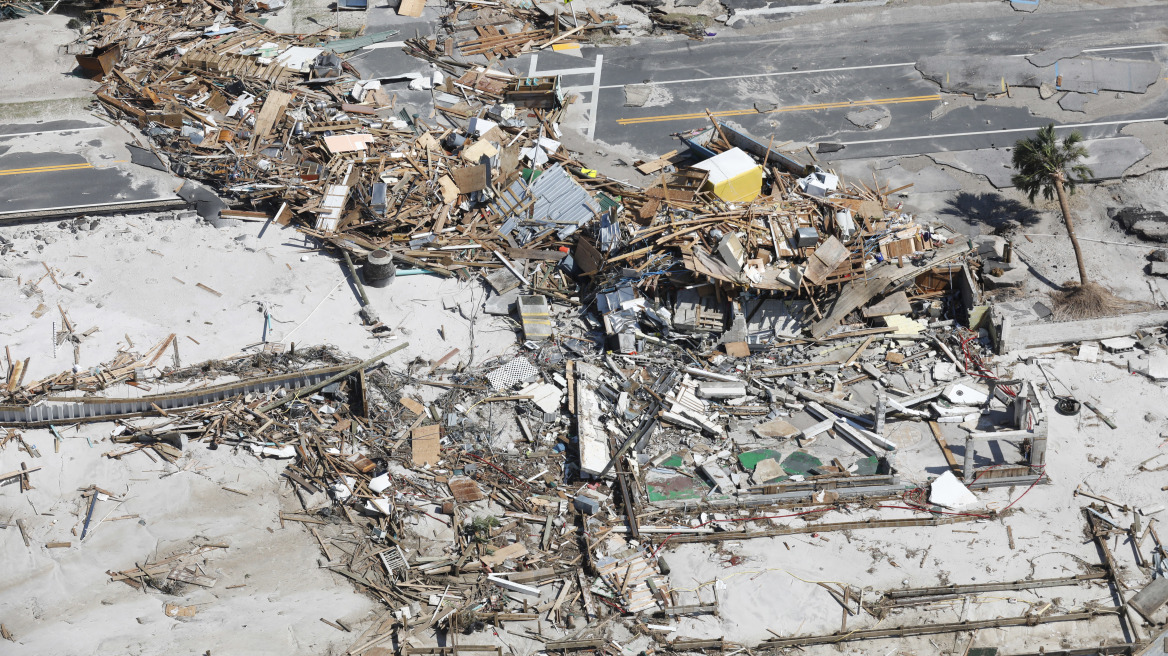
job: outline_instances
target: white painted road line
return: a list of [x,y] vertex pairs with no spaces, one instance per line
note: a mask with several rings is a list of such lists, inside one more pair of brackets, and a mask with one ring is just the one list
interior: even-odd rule
[[[653,84],[661,85],[682,84],[693,82],[704,82],[728,80],[813,74],[868,70],[885,68],[908,67],[915,67],[917,61],[896,63],[816,69],[796,70],[767,73],[671,80],[653,81]],[[1168,46],[1168,43],[1093,48],[1081,50],[1084,53],[1161,48]],[[606,85],[599,87],[603,89],[622,88],[627,85],[620,84],[616,85]],[[1037,53],[1024,53],[1008,56],[1017,57],[1026,57]]]
[[0,133],[0,139],[11,138],[23,136],[46,134],[54,134],[68,132],[77,132],[104,129],[110,128],[115,126],[104,125],[99,126],[94,126],[67,128],[52,130],[40,130],[17,133]]
[[[1168,44],[1160,43],[1162,44],[1150,44],[1138,45],[1124,46],[1104,47],[1085,49],[1081,52],[1100,52],[1143,49],[1159,48],[1168,46]],[[1030,55],[1021,55],[1025,57]]]
[[12,210],[0,211],[0,216],[18,214],[62,210],[91,209],[114,206],[127,205],[134,205],[144,203],[181,200],[178,196],[171,196],[169,197],[158,197],[142,199],[132,199],[109,202],[89,204],[75,204],[52,207],[41,207],[18,210]]
[[600,82],[602,70],[603,55],[598,53],[595,62],[595,69],[591,91],[591,102],[588,112],[589,124],[584,133],[590,138],[594,137],[599,107],[598,99],[600,92]]
[[579,68],[539,71],[537,75],[542,77],[551,76],[591,75],[596,71],[595,67],[588,67],[586,68]]
[[[920,140],[939,139],[996,134],[1004,134],[1022,132],[1032,132],[1045,125],[1037,125],[1029,127],[941,134],[888,138],[842,142],[823,142],[827,143],[835,143],[845,146]],[[1126,125],[1131,124],[1168,121],[1168,117],[1107,121],[1088,123],[1056,125],[1054,129],[1059,130],[1115,125]]]
[[[902,62],[900,63],[870,65],[854,67],[841,67],[820,69],[798,70],[767,73],[700,78],[677,80],[655,81],[651,82],[656,85],[679,84],[694,82],[701,82],[781,76],[836,72],[914,66],[916,62]],[[602,89],[621,88],[627,85],[607,85],[599,87]]]
[[590,94],[589,101],[579,105],[588,124],[582,131],[584,135],[591,138],[595,132],[598,108],[598,97],[601,88],[599,84],[602,72],[603,60],[603,54],[598,54],[592,66],[580,68],[538,71],[538,55],[532,55],[527,76],[532,77],[583,75],[592,75],[591,85],[575,85],[562,87],[563,90]]

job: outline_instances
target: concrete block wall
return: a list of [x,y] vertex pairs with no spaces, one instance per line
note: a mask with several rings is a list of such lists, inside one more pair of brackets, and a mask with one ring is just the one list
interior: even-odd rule
[[1009,316],[1002,318],[993,317],[993,323],[998,325],[998,352],[1002,354],[1034,347],[1104,339],[1131,335],[1138,329],[1168,324],[1168,311],[1134,313],[1118,316],[1075,321],[1028,324],[1015,324]]

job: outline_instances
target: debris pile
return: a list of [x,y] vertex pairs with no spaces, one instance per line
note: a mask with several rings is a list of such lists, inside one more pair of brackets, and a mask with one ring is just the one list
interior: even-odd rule
[[[663,648],[679,652],[729,643],[670,639],[677,618],[720,612],[717,594],[672,590],[663,548],[684,544],[879,528],[933,526],[990,519],[1011,511],[979,511],[974,491],[993,486],[1020,486],[1015,502],[1045,479],[1046,420],[1029,381],[996,379],[984,363],[986,341],[943,320],[914,332],[885,326],[836,334],[824,340],[792,339],[759,351],[697,353],[687,340],[653,339],[635,355],[597,349],[600,326],[560,320],[521,295],[524,323],[515,327],[522,351],[470,368],[445,365],[454,352],[434,362],[416,361],[400,372],[376,364],[408,343],[358,363],[330,348],[278,349],[187,367],[154,368],[170,339],[140,357],[126,353],[98,371],[65,373],[22,387],[0,411],[9,439],[28,451],[20,431],[54,422],[115,421],[108,458],[158,457],[180,470],[186,453],[195,448],[229,449],[254,457],[288,462],[282,472],[302,509],[280,512],[279,523],[302,523],[321,550],[327,566],[386,604],[386,611],[350,648],[420,644],[420,632],[437,629],[473,634],[488,625],[540,642],[547,649],[600,648],[613,640],[604,620],[622,618]],[[202,552],[226,546],[196,542],[192,550],[111,573],[111,580],[169,593],[178,583],[212,587],[216,580],[199,566]],[[915,487],[896,462],[897,443],[917,422],[927,422],[951,467],[929,490]],[[1005,434],[1025,436],[1018,453],[994,465],[974,467],[975,440]],[[151,393],[132,402],[93,394],[123,380]],[[966,432],[964,462],[956,461],[942,433]],[[872,593],[848,588],[835,593],[883,613]],[[1006,426],[987,426],[983,413],[1009,417]],[[844,521],[826,521],[827,513],[844,513]],[[167,613],[194,612],[176,604]]]
[[54,3],[29,0],[0,0],[0,20],[11,20],[46,14],[55,9],[58,3]]
[[[347,57],[397,33],[277,35],[249,14],[283,7],[279,0],[222,5],[212,0],[106,6],[72,49],[81,68],[100,81],[99,107],[146,135],[133,160],[186,177],[183,194],[208,220],[272,222],[292,227],[345,262],[371,336],[397,345],[360,361],[332,346],[304,348],[263,341],[255,352],[184,367],[174,333],[139,355],[131,344],[106,363],[25,382],[30,365],[6,349],[0,444],[40,458],[25,432],[48,427],[58,449],[69,424],[113,422],[102,457],[127,463],[149,458],[169,475],[188,468],[193,449],[215,449],[277,467],[299,509],[278,511],[280,525],[301,525],[321,551],[321,564],[383,604],[382,614],[354,639],[346,653],[456,654],[454,647],[430,647],[435,631],[477,636],[458,650],[503,653],[485,629],[532,641],[543,650],[637,653],[618,643],[633,635],[643,653],[787,647],[1119,616],[1136,637],[1135,611],[1089,603],[957,623],[883,626],[885,619],[909,608],[969,594],[1109,582],[1123,591],[1105,538],[1135,531],[1120,528],[1105,496],[1083,514],[1106,562],[1074,577],[880,591],[856,584],[814,580],[844,609],[839,632],[779,636],[755,646],[675,635],[684,620],[722,613],[721,587],[675,585],[670,561],[678,545],[707,544],[724,569],[743,564],[725,543],[794,535],[825,541],[821,534],[979,523],[1007,519],[1030,490],[1048,483],[1046,394],[1066,416],[1086,408],[1113,430],[1114,418],[1037,366],[1044,379],[1008,376],[990,354],[1001,339],[985,297],[1009,284],[1010,250],[971,240],[891,200],[902,189],[843,178],[814,159],[720,123],[679,136],[679,149],[634,166],[652,182],[636,184],[606,176],[563,145],[560,124],[573,99],[556,77],[524,77],[498,67],[508,57],[624,29],[617,16],[552,8],[551,3],[456,3],[441,35],[408,39],[405,52],[429,65],[408,87],[431,93],[434,111],[427,115],[377,80],[362,79]],[[491,290],[482,307],[515,331],[515,344],[504,356],[458,365],[459,348],[391,370],[381,361],[411,346],[378,318],[365,293],[414,274],[455,278]],[[110,564],[109,580],[169,595],[185,586],[215,587],[212,560],[230,546],[199,539],[187,549]],[[81,491],[86,514],[78,542],[111,520],[104,504],[123,500],[95,484]],[[61,307],[53,344],[79,346],[85,338]],[[1146,617],[1164,603],[1161,583],[1127,605]],[[41,468],[25,466],[0,476],[27,490]],[[661,21],[701,38],[700,22],[665,17]],[[166,603],[169,617],[194,617],[198,607]],[[1005,488],[1009,501],[988,508],[988,489]],[[1141,332],[1140,347],[1159,347],[1159,331]],[[398,13],[419,16],[424,3],[406,0]],[[1145,371],[1161,381],[1162,357]],[[1157,561],[1167,554],[1152,531]]]
[[[557,142],[566,98],[557,78],[527,78],[421,51],[415,39],[408,51],[433,60],[433,71],[415,82],[432,90],[437,115],[432,121],[390,96],[377,80],[359,80],[344,59],[345,53],[390,37],[390,32],[339,40],[330,30],[302,38],[274,35],[250,19],[237,19],[213,3],[132,7],[86,33],[79,63],[105,81],[96,96],[113,115],[135,121],[153,143],[139,154],[216,190],[232,207],[205,209],[199,190],[186,190],[210,218],[296,223],[302,232],[369,265],[384,281],[389,270],[471,278],[480,273],[500,295],[519,287],[563,301],[595,297],[623,351],[631,353],[635,310],[609,303],[635,303],[644,294],[650,315],[663,324],[707,332],[726,316],[715,306],[735,292],[792,299],[788,312],[819,338],[875,297],[907,283],[909,304],[951,293],[970,244],[887,204],[892,190],[852,183],[714,121],[710,129],[683,137],[685,152],[639,165],[641,172],[659,174],[652,186],[644,188],[600,175]],[[885,314],[906,314],[903,302]]]

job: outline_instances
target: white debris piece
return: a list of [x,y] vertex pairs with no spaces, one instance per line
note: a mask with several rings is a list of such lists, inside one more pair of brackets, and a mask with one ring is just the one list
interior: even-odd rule
[[380,80],[366,80],[355,83],[353,88],[350,93],[351,98],[357,103],[362,103],[367,93],[381,88]]
[[1156,382],[1162,382],[1168,380],[1168,355],[1163,352],[1158,352],[1150,355],[1147,361],[1147,366],[1143,373]]
[[1097,343],[1089,342],[1085,342],[1080,345],[1078,354],[1074,358],[1076,361],[1097,362],[1100,354],[1100,348]]
[[392,513],[392,507],[390,499],[383,497],[369,499],[365,505],[366,510],[388,516]]
[[1117,337],[1103,340],[1099,343],[1103,348],[1112,353],[1118,353],[1130,351],[1134,349],[1137,343],[1135,339],[1131,337]]
[[429,73],[421,75],[409,82],[408,87],[411,90],[428,90],[441,84],[444,78],[443,74],[439,71],[435,70]]
[[481,137],[489,131],[497,126],[498,124],[492,121],[482,118],[476,117],[472,117],[468,124],[468,133],[476,137]]
[[559,410],[563,400],[563,394],[562,390],[554,385],[546,383],[532,383],[519,390],[518,395],[523,396],[532,396],[531,401],[545,413],[553,413]]
[[255,97],[245,92],[230,106],[226,115],[229,119],[235,116],[239,113],[248,110],[249,106],[254,102]]
[[368,486],[372,492],[379,494],[386,489],[390,487],[390,481],[388,472],[372,478],[369,482]]
[[294,458],[296,454],[295,448],[289,444],[281,447],[277,447],[263,446],[258,449],[258,453],[263,456],[280,459],[287,459]]
[[965,417],[971,414],[978,414],[978,408],[970,406],[949,406],[947,407],[937,403],[930,403],[929,407],[933,410],[937,417],[944,418],[961,417]]
[[779,462],[773,458],[767,458],[758,462],[752,475],[752,482],[756,485],[762,485],[769,481],[787,475]]
[[725,494],[729,494],[735,492],[735,487],[724,469],[716,463],[707,463],[700,466],[700,471],[711,481],[715,484],[716,491]]
[[950,362],[939,362],[934,365],[932,373],[934,380],[941,382],[948,382],[956,379],[958,375],[956,365]]
[[356,483],[356,479],[349,476],[343,476],[341,481],[332,484],[330,488],[336,500],[342,501],[352,496],[352,490]]
[[929,502],[953,510],[962,510],[977,505],[977,498],[956,477],[951,471],[947,471],[931,483],[930,489]]
[[839,183],[839,179],[836,175],[819,170],[806,177],[798,179],[797,183],[801,191],[809,195],[820,197],[825,197],[838,188]]
[[596,389],[600,383],[602,372],[599,367],[588,363],[577,363],[575,367],[575,381],[578,446],[580,457],[580,469],[582,473],[591,476],[598,476],[609,461],[609,438],[601,420],[602,413]]
[[703,381],[698,384],[697,396],[700,398],[711,399],[727,399],[744,397],[747,393],[746,384],[741,382]]
[[942,394],[945,399],[953,403],[971,406],[979,406],[988,400],[988,391],[960,383],[956,383],[947,387]]
[[488,575],[488,580],[508,590],[519,593],[534,596],[539,596],[541,591],[537,588],[517,583],[495,575]]
[[311,65],[324,50],[317,48],[297,46],[292,46],[287,49],[275,57],[275,62],[286,67],[301,72],[306,73],[310,70]]

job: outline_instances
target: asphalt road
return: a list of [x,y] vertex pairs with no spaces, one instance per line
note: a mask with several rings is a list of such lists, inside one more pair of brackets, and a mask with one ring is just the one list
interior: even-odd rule
[[[1019,15],[1003,7],[1001,15],[984,19],[878,25],[845,33],[831,23],[793,30],[777,23],[774,35],[738,36],[729,28],[705,42],[648,40],[636,46],[585,49],[577,56],[547,51],[507,62],[505,67],[532,75],[560,74],[565,87],[581,98],[571,120],[594,138],[611,144],[629,144],[646,153],[663,153],[679,146],[672,134],[708,127],[705,109],[764,140],[844,143],[845,149],[820,159],[844,159],[978,149],[1009,144],[1047,122],[1024,108],[1008,107],[991,100],[932,116],[944,101],[936,85],[923,79],[914,67],[917,60],[930,55],[1020,55],[1058,46],[1080,46],[1095,55],[1164,60],[1168,57],[1162,25],[1168,25],[1168,6],[1144,8]],[[173,200],[180,181],[169,175],[130,163],[123,130],[87,119],[0,125],[0,221],[34,211],[96,209]],[[1164,121],[1168,114],[1168,93],[1116,114],[1072,125],[1094,140],[1115,136],[1124,126],[1137,121]],[[425,67],[390,46],[359,54],[359,64],[385,76]],[[856,128],[845,116],[862,107],[884,107],[892,114],[889,126],[876,132]],[[655,82],[656,96],[644,107],[624,107],[624,85]],[[371,29],[402,29],[403,37],[430,19],[372,18]],[[1162,92],[1163,81],[1151,90]]]
[[[1003,15],[987,19],[880,26],[847,34],[821,29],[783,30],[766,37],[736,37],[728,28],[707,41],[655,42],[630,47],[585,49],[581,58],[541,52],[534,66],[525,61],[520,67],[530,73],[560,72],[563,84],[581,96],[580,121],[595,139],[614,144],[627,143],[647,153],[661,153],[678,147],[673,133],[708,127],[705,110],[754,134],[760,140],[843,143],[847,147],[830,158],[856,158],[973,149],[1009,144],[1049,121],[1021,108],[1004,106],[989,100],[931,117],[943,100],[936,85],[923,79],[915,69],[916,60],[929,55],[1022,55],[1057,46],[1079,46],[1096,56],[1165,61],[1168,55],[1159,26],[1168,25],[1168,6],[1148,8],[1033,14],[1024,18],[1004,7]],[[1168,94],[1136,109],[1089,121],[1068,122],[1090,139],[1114,136],[1129,122],[1168,119]],[[890,126],[877,132],[858,128],[845,119],[848,113],[867,106],[887,108],[891,115]],[[624,107],[624,85],[648,82],[657,85],[659,98],[642,107]]]
[[90,120],[64,120],[33,124],[0,124],[0,221],[36,212],[50,214],[75,210],[97,210],[128,206],[140,206],[176,200],[174,191],[181,182],[171,175],[130,163],[130,155],[124,144],[129,137],[119,128]]

